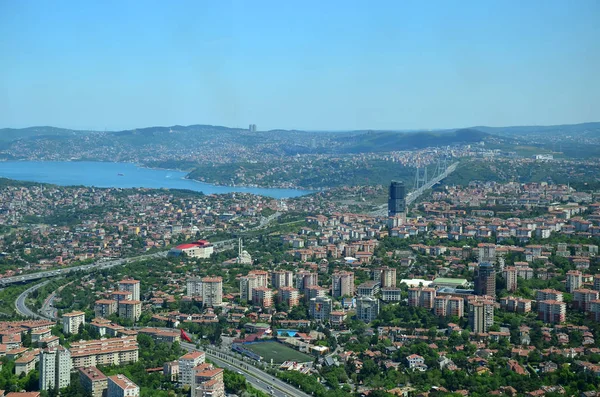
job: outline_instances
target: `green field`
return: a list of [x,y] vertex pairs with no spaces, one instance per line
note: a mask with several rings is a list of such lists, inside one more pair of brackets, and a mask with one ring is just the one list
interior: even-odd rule
[[305,362],[309,362],[314,360],[314,358],[306,354],[297,351],[289,347],[277,342],[261,342],[244,345],[245,348],[263,357],[263,361],[269,363],[272,358],[274,363],[282,363],[286,361]]

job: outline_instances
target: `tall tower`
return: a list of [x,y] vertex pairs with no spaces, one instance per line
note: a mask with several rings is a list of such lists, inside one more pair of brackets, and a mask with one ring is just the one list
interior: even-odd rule
[[493,264],[486,262],[484,262],[479,264],[475,271],[475,293],[478,295],[486,295],[494,297],[496,296],[496,275],[495,268]]
[[405,187],[403,182],[396,181],[392,181],[389,188],[388,207],[388,216],[395,216],[402,213],[406,212],[406,206]]

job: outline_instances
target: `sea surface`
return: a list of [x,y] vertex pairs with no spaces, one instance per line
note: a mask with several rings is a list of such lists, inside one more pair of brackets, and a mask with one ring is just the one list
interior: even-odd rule
[[128,188],[136,187],[153,188],[184,189],[203,192],[205,194],[219,194],[235,192],[256,194],[276,198],[285,198],[303,196],[313,192],[306,190],[227,186],[219,186],[186,179],[186,172],[170,170],[144,168],[134,164],[128,163],[61,161],[63,162],[31,161],[6,161],[0,163],[0,177],[16,180],[54,184],[64,186],[70,186],[77,185],[82,186]]

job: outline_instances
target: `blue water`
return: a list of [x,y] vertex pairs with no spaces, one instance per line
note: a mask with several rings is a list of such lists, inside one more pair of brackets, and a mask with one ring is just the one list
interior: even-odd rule
[[235,192],[256,194],[276,198],[283,198],[296,197],[312,193],[311,191],[291,189],[278,189],[246,187],[234,187],[220,186],[184,179],[186,173],[179,171],[143,168],[131,163],[85,162],[56,162],[34,161],[8,161],[0,163],[0,177],[24,181],[47,183],[65,186],[78,185],[100,187],[130,188],[134,187],[153,188],[185,189],[202,192],[206,194],[219,194]]
[[282,334],[286,334],[291,337],[295,337],[295,336],[298,332],[298,330],[284,329],[278,329],[277,332],[278,336],[281,336]]

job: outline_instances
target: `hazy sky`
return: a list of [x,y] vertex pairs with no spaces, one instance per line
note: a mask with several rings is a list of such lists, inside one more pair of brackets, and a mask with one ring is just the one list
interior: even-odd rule
[[600,120],[600,1],[573,0],[381,1],[153,1],[52,1],[0,0],[0,128],[42,125],[89,129],[121,129],[145,126],[201,123],[244,127],[255,122],[259,130],[276,128],[321,129],[398,129],[573,123]]

